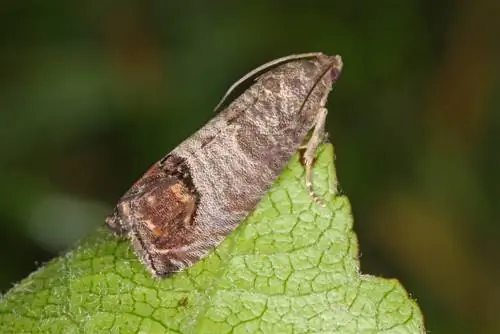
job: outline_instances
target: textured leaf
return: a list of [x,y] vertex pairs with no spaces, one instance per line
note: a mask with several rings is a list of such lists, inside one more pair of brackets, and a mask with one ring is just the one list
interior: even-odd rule
[[105,333],[386,333],[424,333],[421,311],[397,281],[359,274],[357,239],[352,230],[352,217],[349,203],[346,197],[338,194],[333,162],[333,149],[331,145],[323,145],[315,166],[314,180],[317,191],[328,204],[323,208],[312,202],[304,187],[304,171],[296,155],[251,216],[205,260],[198,263],[186,271],[163,280],[154,280],[136,259],[127,240],[119,240],[103,228],[86,239],[74,250],[52,261],[17,285],[5,295],[0,303],[0,333]]

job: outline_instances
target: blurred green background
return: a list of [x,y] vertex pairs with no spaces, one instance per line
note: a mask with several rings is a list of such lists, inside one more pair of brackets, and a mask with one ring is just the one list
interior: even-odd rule
[[351,199],[360,243],[362,271],[386,277],[397,277],[420,305],[431,333],[500,333],[500,246],[500,155],[497,148],[500,144],[500,2],[496,0],[456,1],[232,1],[120,1],[4,1],[0,4],[0,291],[4,291],[46,261],[65,250],[100,224],[125,190],[153,163],[214,116],[212,109],[229,86],[249,70],[269,60],[289,54],[316,51],[342,55],[345,67],[328,105],[330,138],[336,148],[338,174],[344,192]]

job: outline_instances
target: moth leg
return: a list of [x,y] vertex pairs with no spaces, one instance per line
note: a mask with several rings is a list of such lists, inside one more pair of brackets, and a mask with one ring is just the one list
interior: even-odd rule
[[315,202],[324,207],[327,206],[318,195],[316,195],[313,189],[313,176],[312,169],[316,151],[319,146],[323,141],[325,136],[325,130],[326,118],[328,110],[325,108],[321,108],[317,116],[314,127],[313,132],[306,146],[306,150],[303,156],[303,160],[305,167],[305,175],[306,187],[308,191],[309,195]]

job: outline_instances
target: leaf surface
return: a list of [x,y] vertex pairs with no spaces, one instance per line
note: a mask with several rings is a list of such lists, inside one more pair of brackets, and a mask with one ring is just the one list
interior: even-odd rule
[[359,269],[357,239],[352,229],[353,221],[348,199],[338,193],[331,145],[322,145],[315,165],[314,180],[316,191],[327,204],[325,208],[311,201],[304,187],[304,170],[296,155],[252,214],[209,256],[183,272],[162,280],[153,279],[136,258],[127,240],[119,240],[106,230],[101,229],[81,242],[75,249],[49,263],[19,283],[0,300],[0,333],[274,333],[424,333],[423,319],[419,308],[397,281],[360,274]]

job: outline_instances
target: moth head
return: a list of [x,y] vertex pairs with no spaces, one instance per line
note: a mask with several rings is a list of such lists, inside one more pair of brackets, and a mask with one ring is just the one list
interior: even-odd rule
[[341,57],[337,55],[335,56],[328,56],[324,54],[320,54],[317,56],[312,58],[299,60],[287,64],[292,75],[289,75],[291,84],[305,89],[305,94],[306,100],[311,99],[319,99],[322,106],[326,103],[326,99],[333,86],[340,76],[343,65]]
[[330,72],[332,83],[335,83],[338,79],[340,76],[342,70],[343,64],[341,57],[338,55],[332,57],[328,57],[331,58],[331,67]]

